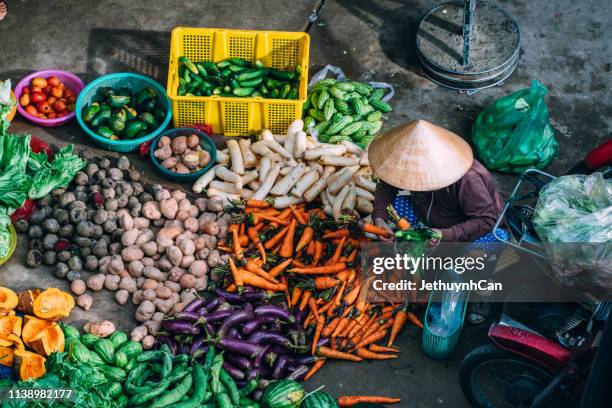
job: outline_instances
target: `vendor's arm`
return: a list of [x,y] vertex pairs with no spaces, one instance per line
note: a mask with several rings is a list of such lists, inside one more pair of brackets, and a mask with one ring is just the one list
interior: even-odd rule
[[388,215],[386,209],[387,207],[397,195],[399,189],[379,179],[379,183],[377,185],[375,193],[375,197],[373,206],[372,219],[375,220],[378,218],[382,219],[386,221],[388,219]]
[[460,242],[471,242],[484,235],[492,231],[498,215],[498,211],[494,200],[481,177],[469,177],[461,181],[458,190],[458,201],[464,213],[468,219],[464,222],[445,229],[440,229],[443,241]]

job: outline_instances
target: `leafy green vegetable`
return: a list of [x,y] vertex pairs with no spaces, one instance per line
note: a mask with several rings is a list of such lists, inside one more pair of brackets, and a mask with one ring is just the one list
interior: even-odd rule
[[28,191],[31,185],[30,178],[22,171],[15,167],[16,168],[10,168],[2,174],[0,176],[0,204],[12,209],[20,208],[28,196]]
[[64,186],[70,183],[76,173],[86,166],[86,162],[73,153],[73,145],[68,145],[63,147],[55,154],[54,159],[51,163],[43,163],[36,155],[32,162],[36,162],[39,166],[39,170],[34,175],[29,193],[29,198],[34,199],[38,199],[44,197],[56,188]]
[[0,132],[0,173],[12,168],[15,168],[25,173],[25,171],[29,155],[30,155],[30,135],[22,135]]

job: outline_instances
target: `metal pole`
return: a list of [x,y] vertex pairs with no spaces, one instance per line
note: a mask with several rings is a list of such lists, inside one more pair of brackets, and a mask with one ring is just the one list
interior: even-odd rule
[[302,30],[303,31],[307,33],[309,32],[312,26],[318,19],[320,12],[324,5],[326,0],[318,0],[312,12],[308,17],[307,23],[305,25]]
[[465,66],[469,65],[470,61],[470,41],[472,33],[473,25],[474,14],[476,6],[476,0],[464,0],[464,13],[463,36],[464,43],[463,48],[463,65]]

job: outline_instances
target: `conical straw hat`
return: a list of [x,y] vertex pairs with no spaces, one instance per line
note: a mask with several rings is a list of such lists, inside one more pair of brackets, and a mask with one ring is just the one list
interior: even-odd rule
[[473,162],[473,154],[470,145],[457,135],[448,130],[423,120],[418,120],[391,129],[376,137],[371,143],[368,150],[369,164],[374,174],[387,183],[399,188],[412,191],[431,191],[446,187],[460,179],[470,168]]

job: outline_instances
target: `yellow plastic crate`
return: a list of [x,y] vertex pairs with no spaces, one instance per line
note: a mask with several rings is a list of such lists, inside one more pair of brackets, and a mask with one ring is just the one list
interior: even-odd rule
[[[285,134],[292,121],[301,117],[303,105],[307,97],[307,90],[310,37],[307,33],[196,28],[177,27],[172,31],[167,92],[172,104],[174,126],[179,127],[190,124],[198,124],[205,123],[211,125],[215,133],[230,136],[238,136],[255,134],[266,128],[277,134]],[[265,66],[283,70],[301,67],[301,72],[298,96],[296,100],[212,96],[204,97],[178,96],[178,60],[179,56],[186,56],[193,62],[206,61],[218,62],[229,57],[239,57],[250,61],[261,60]]]

